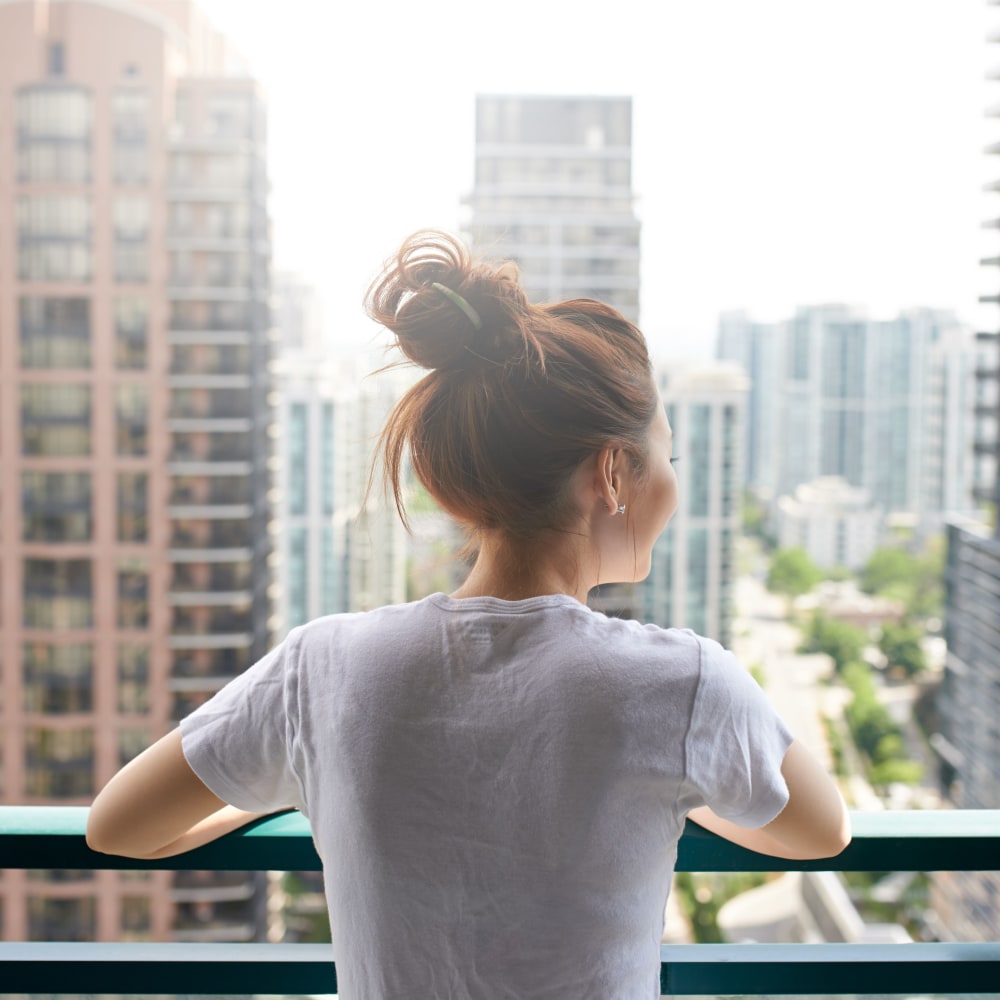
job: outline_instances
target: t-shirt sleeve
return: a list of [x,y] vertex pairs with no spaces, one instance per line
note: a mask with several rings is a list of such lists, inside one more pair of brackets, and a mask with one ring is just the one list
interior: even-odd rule
[[180,721],[182,748],[187,762],[208,788],[229,804],[251,812],[270,812],[289,807],[304,808],[301,784],[293,764],[299,720],[296,675],[297,644],[293,634],[243,673],[234,678],[208,701]]
[[746,828],[758,828],[772,821],[786,805],[789,793],[781,771],[781,763],[794,738],[756,682],[731,654],[714,641],[699,637],[700,654],[699,679],[685,748],[688,778],[708,806],[718,815]]

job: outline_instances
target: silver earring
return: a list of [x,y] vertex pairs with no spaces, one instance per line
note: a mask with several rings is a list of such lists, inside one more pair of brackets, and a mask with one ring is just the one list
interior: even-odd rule
[[623,502],[617,506],[616,513],[617,515],[621,515],[625,512],[626,506]]

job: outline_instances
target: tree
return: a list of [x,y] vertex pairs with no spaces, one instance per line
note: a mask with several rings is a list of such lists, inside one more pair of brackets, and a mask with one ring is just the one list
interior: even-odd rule
[[807,593],[823,578],[823,574],[802,548],[779,549],[773,556],[767,577],[766,586],[773,593],[784,594],[790,597],[795,597]]
[[860,585],[865,592],[895,599],[903,604],[908,616],[923,619],[941,616],[943,609],[943,580],[945,549],[943,536],[937,536],[929,539],[920,555],[914,555],[901,547],[887,547],[876,549],[862,571]]
[[876,550],[871,556],[863,569],[860,584],[863,591],[869,594],[887,594],[902,585],[909,585],[914,575],[916,560],[911,554],[899,547],[884,547]]
[[867,641],[867,636],[864,630],[845,622],[830,618],[821,612],[816,612],[812,617],[806,629],[800,649],[804,652],[822,652],[830,656],[834,662],[834,668],[837,673],[842,673],[849,664],[859,661]]
[[947,544],[944,536],[937,536],[929,540],[917,563],[911,598],[907,602],[907,613],[921,619],[933,617],[940,619],[944,611],[944,584],[945,564]]
[[884,623],[878,647],[886,658],[888,666],[901,668],[907,677],[913,677],[926,669],[926,658],[922,643],[922,630],[911,623],[905,621],[898,624]]
[[773,533],[769,529],[766,509],[754,492],[748,489],[744,491],[742,508],[743,532],[745,536],[757,538],[763,545],[766,550],[774,550],[777,546]]

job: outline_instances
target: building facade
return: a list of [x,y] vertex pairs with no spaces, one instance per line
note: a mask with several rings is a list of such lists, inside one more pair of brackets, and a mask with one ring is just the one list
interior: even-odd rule
[[[976,335],[983,352],[977,365],[974,413],[975,497],[986,509],[978,518],[955,519],[948,527],[945,623],[947,659],[939,700],[941,731],[933,740],[941,760],[942,785],[955,806],[972,809],[1000,809],[1000,335],[995,324]],[[941,937],[952,940],[997,940],[1000,936],[1000,873],[939,873],[934,878],[932,902]],[[991,290],[979,300],[990,306],[1000,305],[996,274],[1000,256],[990,256],[980,261],[989,270]],[[983,228],[1000,230],[1000,218],[989,218]],[[999,142],[984,150],[990,157],[1000,154]],[[987,191],[1000,192],[1000,181],[986,185]],[[1000,71],[994,69],[987,78],[1000,80]],[[995,44],[1000,35],[994,31],[989,37]],[[987,114],[997,116],[995,106]]]
[[[269,242],[264,104],[255,82],[234,72],[236,58],[191,2],[0,1],[0,232],[0,439],[0,755],[0,802],[85,804],[115,771],[268,647],[269,335]],[[142,879],[112,872],[85,873],[53,883],[42,874],[10,871],[1,880],[3,937],[10,939],[259,938],[264,924],[258,874],[153,873]]]
[[749,385],[747,377],[736,365],[719,363],[662,365],[656,377],[674,436],[673,443],[680,504],[663,534],[654,545],[650,576],[637,589],[637,608],[642,619],[667,627],[686,627],[730,645],[735,596],[735,544],[741,530],[742,507],[743,427]]
[[[947,654],[944,677],[938,698],[941,729],[932,742],[941,759],[942,783],[954,807],[972,809],[1000,809],[1000,537],[981,522],[954,522],[948,526],[945,627]],[[995,872],[970,873],[954,872],[936,874],[932,901],[940,936],[949,940],[996,940],[1000,934],[1000,875]]]
[[275,281],[273,304],[277,349],[273,366],[275,398],[276,484],[274,532],[276,555],[275,589],[276,633],[283,636],[290,629],[322,615],[362,610],[405,601],[408,538],[393,504],[387,503],[376,476],[370,495],[368,489],[375,443],[389,413],[407,383],[395,372],[383,372],[374,378],[366,378],[372,367],[361,355],[353,360],[331,358],[314,290],[288,275]]
[[852,486],[868,489],[873,501],[888,514],[907,514],[931,530],[941,528],[943,512],[970,510],[974,459],[970,445],[975,372],[980,352],[972,333],[949,313],[925,309],[910,310],[889,321],[877,321],[845,305],[801,308],[791,320],[758,324],[743,313],[724,314],[719,323],[717,356],[741,363],[751,379],[746,436],[746,481],[763,498],[772,501],[821,476],[840,476]]
[[777,533],[779,548],[803,548],[816,565],[824,569],[842,567],[857,571],[861,569],[876,549],[883,532],[883,513],[871,500],[866,489],[851,486],[840,476],[826,476],[798,485],[793,494],[780,496],[777,506]]
[[475,250],[517,261],[523,285],[532,301],[547,302],[576,298],[597,298],[618,308],[630,321],[639,322],[640,225],[635,213],[632,185],[632,99],[621,97],[479,96],[476,105],[475,187],[469,199],[471,240]]

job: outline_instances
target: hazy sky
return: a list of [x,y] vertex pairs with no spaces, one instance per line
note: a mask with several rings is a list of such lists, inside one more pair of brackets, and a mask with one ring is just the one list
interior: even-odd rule
[[981,192],[984,182],[1000,175],[1000,157],[985,158],[982,146],[1000,139],[1000,119],[985,119],[986,105],[1000,104],[1000,82],[986,82],[986,70],[1000,63],[1000,46],[985,41],[990,30],[1000,30],[1000,11],[979,0],[623,0],[612,3],[508,0],[501,3],[297,0],[201,0],[219,27],[239,45],[269,95],[275,265],[301,272],[320,288],[338,341],[353,343],[371,335],[359,309],[362,291],[380,263],[411,230],[424,226],[458,229],[462,198],[472,187],[474,103],[476,93],[614,94],[634,97],[634,187],[642,229],[642,324],[659,354],[709,356],[720,310],[743,307],[764,320],[788,315],[800,304],[846,300],[882,317],[916,304],[952,308],[971,323],[997,322],[975,304],[998,280],[977,264],[997,240],[981,230],[982,219],[1000,215],[1000,196]]

